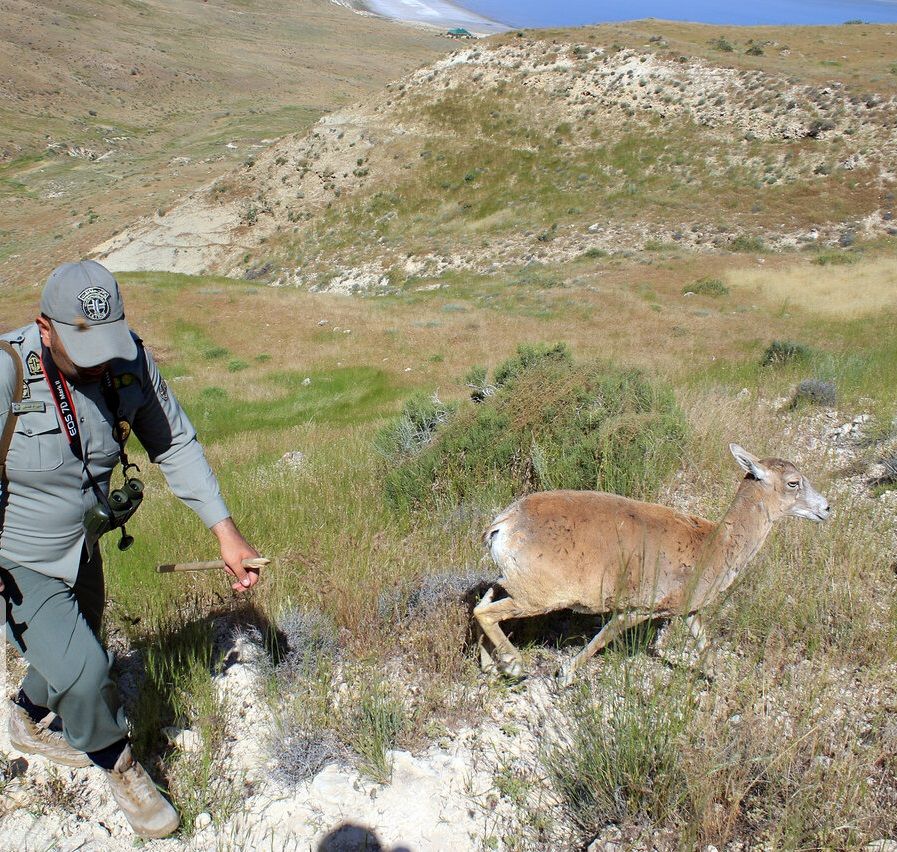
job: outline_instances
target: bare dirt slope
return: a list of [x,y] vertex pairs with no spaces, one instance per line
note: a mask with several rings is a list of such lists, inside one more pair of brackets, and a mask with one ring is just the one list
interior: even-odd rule
[[816,68],[784,74],[782,41],[750,40],[759,64],[770,53],[769,69],[727,62],[735,47],[720,35],[715,57],[689,57],[674,51],[660,34],[649,35],[634,49],[592,38],[588,29],[550,40],[507,37],[465,48],[401,79],[371,99],[323,118],[311,132],[286,137],[221,180],[208,183],[170,210],[161,210],[96,249],[116,269],[155,269],[197,273],[211,270],[347,291],[394,284],[409,276],[437,276],[451,268],[488,272],[496,265],[568,260],[584,252],[655,251],[667,245],[706,251],[760,248],[794,248],[815,242],[843,244],[893,233],[893,165],[897,151],[897,99],[886,80],[877,92],[858,87],[871,81],[835,74],[820,82]]
[[136,0],[124,3],[101,0],[0,0],[0,284],[32,283],[61,259],[77,256],[121,227],[246,159],[253,150],[282,135],[308,127],[324,112],[354,101],[451,47],[451,42],[437,34],[360,16],[324,0],[274,0],[260,4],[235,0]]

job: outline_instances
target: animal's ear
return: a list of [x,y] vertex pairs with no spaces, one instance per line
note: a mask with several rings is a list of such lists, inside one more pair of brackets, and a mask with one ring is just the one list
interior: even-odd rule
[[740,446],[734,443],[730,443],[729,447],[730,451],[737,462],[744,470],[754,478],[762,481],[768,478],[768,473],[758,458],[753,455]]

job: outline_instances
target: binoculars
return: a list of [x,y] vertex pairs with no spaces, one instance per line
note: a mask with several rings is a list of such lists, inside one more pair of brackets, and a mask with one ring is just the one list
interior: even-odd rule
[[114,528],[122,528],[122,534],[118,546],[123,552],[134,544],[134,538],[127,534],[124,528],[126,523],[136,511],[143,499],[144,485],[141,480],[131,477],[126,480],[122,488],[110,491],[105,505],[100,501],[85,512],[83,523],[87,533],[97,539]]

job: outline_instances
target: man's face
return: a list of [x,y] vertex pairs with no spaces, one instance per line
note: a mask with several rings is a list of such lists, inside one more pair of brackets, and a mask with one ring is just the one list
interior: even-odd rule
[[83,368],[74,364],[67,352],[51,321],[40,315],[36,321],[39,327],[42,342],[49,351],[54,362],[61,373],[72,383],[78,384],[96,382],[101,378],[107,366],[106,362],[91,368]]

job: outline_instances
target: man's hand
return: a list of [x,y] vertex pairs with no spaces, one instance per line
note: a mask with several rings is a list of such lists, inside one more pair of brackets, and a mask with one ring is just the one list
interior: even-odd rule
[[247,542],[239,531],[231,518],[227,518],[211,526],[211,530],[219,540],[221,556],[227,566],[225,570],[235,578],[236,582],[232,583],[232,588],[237,592],[243,592],[255,585],[258,581],[260,569],[256,568],[245,569],[242,565],[243,559],[260,557],[258,551]]

